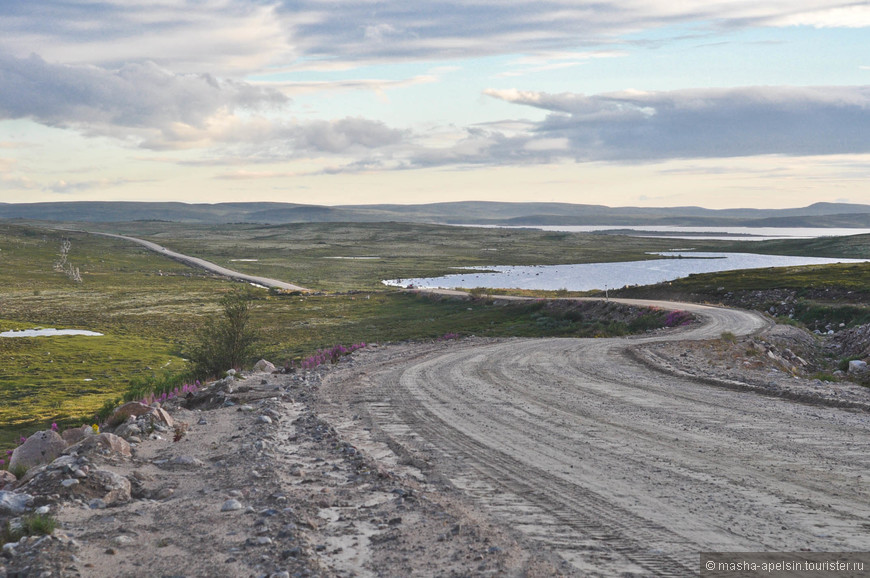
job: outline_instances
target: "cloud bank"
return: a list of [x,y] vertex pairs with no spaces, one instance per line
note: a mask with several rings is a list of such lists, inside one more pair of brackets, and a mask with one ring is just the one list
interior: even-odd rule
[[[528,158],[567,156],[579,161],[644,161],[674,158],[710,158],[776,154],[789,155],[821,155],[870,152],[870,86],[852,87],[754,87],[682,90],[663,92],[629,91],[589,96],[575,93],[553,94],[512,90],[487,90],[488,96],[508,102],[542,109],[550,113],[545,120],[534,124],[523,135],[507,137],[501,132],[485,135],[490,142],[483,150],[491,149],[501,154],[506,145]],[[563,143],[562,147],[547,146],[553,142]]]

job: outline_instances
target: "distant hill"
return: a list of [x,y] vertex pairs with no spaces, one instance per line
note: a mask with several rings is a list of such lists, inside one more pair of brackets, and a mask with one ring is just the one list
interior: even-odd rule
[[77,222],[124,222],[149,220],[207,224],[216,224],[238,222],[276,224],[304,222],[420,222],[517,226],[576,225],[636,226],[641,225],[795,227],[840,227],[870,228],[870,205],[835,203],[818,203],[802,208],[778,209],[728,209],[716,210],[690,206],[650,208],[558,203],[514,203],[473,201],[409,205],[388,204],[366,205],[324,206],[286,203],[258,203],[254,202],[203,204],[148,202],[86,202],[48,203],[0,203],[0,219],[14,219]]

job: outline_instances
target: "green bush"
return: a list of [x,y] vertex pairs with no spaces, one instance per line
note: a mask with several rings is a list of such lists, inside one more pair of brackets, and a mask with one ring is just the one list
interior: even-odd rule
[[193,364],[193,372],[196,377],[203,378],[218,376],[228,369],[238,369],[249,360],[258,339],[257,332],[251,328],[251,312],[253,297],[249,291],[235,291],[226,295],[219,300],[223,310],[222,314],[206,323],[197,334],[193,345],[187,356]]
[[22,517],[20,523],[13,526],[9,521],[0,532],[0,543],[17,542],[22,536],[49,535],[57,528],[57,521],[51,516],[47,514],[30,514]]

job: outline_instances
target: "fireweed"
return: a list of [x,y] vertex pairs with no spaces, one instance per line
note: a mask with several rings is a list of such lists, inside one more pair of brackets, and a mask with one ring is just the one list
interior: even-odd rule
[[302,360],[298,366],[294,362],[290,362],[285,366],[291,369],[295,369],[310,370],[327,363],[337,364],[343,356],[349,355],[355,351],[366,347],[366,343],[358,343],[348,346],[340,345],[336,345],[331,348],[319,350],[313,355]]

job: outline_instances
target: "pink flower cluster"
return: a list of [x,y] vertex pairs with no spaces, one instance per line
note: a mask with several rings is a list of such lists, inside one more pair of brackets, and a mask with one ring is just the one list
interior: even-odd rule
[[145,405],[150,405],[156,402],[163,403],[168,400],[180,397],[185,397],[188,393],[192,394],[197,392],[201,386],[199,379],[192,384],[183,384],[180,388],[176,387],[172,390],[158,394],[156,393],[151,393],[139,401]]
[[304,370],[313,369],[328,362],[334,364],[338,363],[342,356],[348,355],[367,346],[365,343],[358,343],[346,347],[342,345],[336,345],[328,349],[319,350],[313,355],[304,359],[300,362],[299,368]]
[[669,312],[664,321],[664,326],[667,327],[683,326],[691,324],[693,317],[689,312],[679,310],[675,310]]
[[450,332],[443,335],[436,340],[439,341],[444,341],[456,339],[460,338],[460,335],[456,333]]

